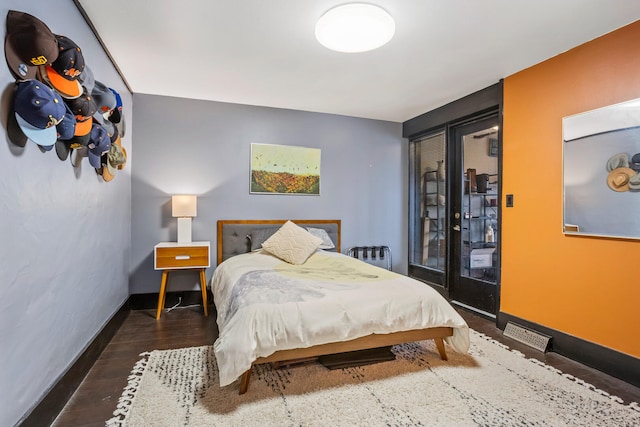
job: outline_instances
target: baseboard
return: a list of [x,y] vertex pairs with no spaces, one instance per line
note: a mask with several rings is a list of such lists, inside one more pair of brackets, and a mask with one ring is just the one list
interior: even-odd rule
[[640,387],[640,359],[581,339],[502,312],[499,312],[496,325],[503,331],[509,321],[548,335],[552,337],[549,350],[622,380],[637,387]]
[[[165,298],[165,308],[172,307],[180,302],[180,306],[195,305],[202,305],[202,298],[201,291],[197,290],[198,291],[187,291],[167,292]],[[135,294],[129,296],[130,310],[139,310],[156,309],[158,301],[158,293]],[[207,299],[209,303],[213,301],[211,293],[208,290]]]
[[90,343],[83,352],[69,368],[49,390],[42,399],[20,423],[21,427],[39,427],[47,425],[51,425],[86,376],[89,371],[125,320],[130,312],[129,303],[127,299],[119,309]]

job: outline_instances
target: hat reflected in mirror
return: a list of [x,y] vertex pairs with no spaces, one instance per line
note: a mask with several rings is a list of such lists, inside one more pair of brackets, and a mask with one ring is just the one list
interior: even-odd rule
[[613,190],[617,192],[622,192],[629,191],[630,187],[630,180],[636,173],[633,169],[626,167],[621,167],[614,169],[608,174],[607,179],[607,183],[609,187]]

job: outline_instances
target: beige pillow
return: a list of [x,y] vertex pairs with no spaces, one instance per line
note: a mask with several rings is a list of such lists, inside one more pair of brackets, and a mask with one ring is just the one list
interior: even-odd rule
[[303,264],[318,247],[322,243],[322,239],[314,236],[306,230],[290,221],[287,221],[281,228],[262,244],[262,248],[273,255],[289,263],[297,265]]

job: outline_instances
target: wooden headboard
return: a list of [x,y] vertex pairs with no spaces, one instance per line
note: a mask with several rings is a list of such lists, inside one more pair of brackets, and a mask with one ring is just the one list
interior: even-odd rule
[[[219,220],[217,223],[217,265],[228,258],[241,253],[246,253],[250,251],[250,242],[247,236],[251,231],[256,229],[273,227],[284,223],[288,220]],[[303,227],[313,227],[325,229],[336,246],[336,251],[340,253],[341,237],[341,220],[290,220]]]

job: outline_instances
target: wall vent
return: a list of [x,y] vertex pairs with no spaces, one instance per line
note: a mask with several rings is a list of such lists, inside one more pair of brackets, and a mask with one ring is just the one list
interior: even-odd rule
[[503,333],[506,336],[540,351],[546,352],[551,337],[508,321]]

